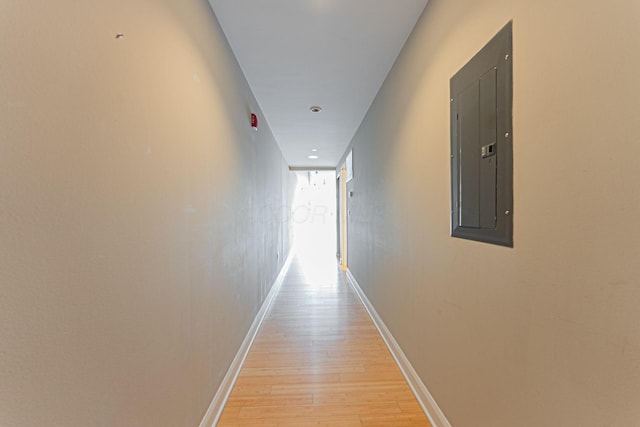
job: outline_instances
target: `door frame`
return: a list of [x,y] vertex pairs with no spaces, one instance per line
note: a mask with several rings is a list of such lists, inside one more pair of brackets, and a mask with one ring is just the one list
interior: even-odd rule
[[348,198],[347,197],[346,167],[344,165],[340,170],[340,176],[338,181],[339,185],[339,207],[340,227],[339,231],[340,257],[340,265],[342,270],[346,271],[348,267],[348,260],[347,253],[348,255],[347,222],[348,211],[347,202]]

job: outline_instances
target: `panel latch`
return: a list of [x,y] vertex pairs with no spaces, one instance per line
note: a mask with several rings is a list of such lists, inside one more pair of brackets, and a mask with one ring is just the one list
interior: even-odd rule
[[486,158],[495,155],[496,151],[496,144],[494,141],[494,143],[486,145],[481,147],[481,156],[482,158]]

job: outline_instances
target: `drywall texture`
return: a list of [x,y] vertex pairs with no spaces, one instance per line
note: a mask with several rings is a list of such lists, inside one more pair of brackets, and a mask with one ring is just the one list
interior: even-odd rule
[[206,0],[178,0],[21,2],[12,0],[0,2],[0,424],[4,427],[41,426],[194,426],[198,425],[286,256],[289,234],[285,216],[289,171],[265,121],[256,133],[248,125],[251,110],[262,116]]
[[[640,4],[634,0],[617,0],[612,2],[501,0],[431,0],[353,141],[354,195],[350,200],[349,253],[350,268],[454,427],[603,426],[628,427],[640,420],[640,228],[635,224],[640,211],[638,119],[640,115],[640,51],[637,47]],[[515,249],[450,238],[449,79],[512,18],[514,22],[514,121]]]

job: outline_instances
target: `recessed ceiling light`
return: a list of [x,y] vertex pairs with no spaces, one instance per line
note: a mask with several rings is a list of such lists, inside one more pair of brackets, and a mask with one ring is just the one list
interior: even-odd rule
[[318,113],[322,111],[322,108],[319,106],[311,106],[310,108],[311,112],[316,113]]
[[316,155],[311,155],[307,157],[310,159],[317,159],[320,157]]
[[318,152],[318,149],[314,148],[310,150],[313,152]]

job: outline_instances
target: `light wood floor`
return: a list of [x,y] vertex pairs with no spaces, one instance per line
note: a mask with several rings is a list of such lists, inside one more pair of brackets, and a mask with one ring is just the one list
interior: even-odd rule
[[298,257],[294,260],[276,299],[256,338],[217,426],[355,426],[431,426],[361,303],[334,262],[306,263]]

